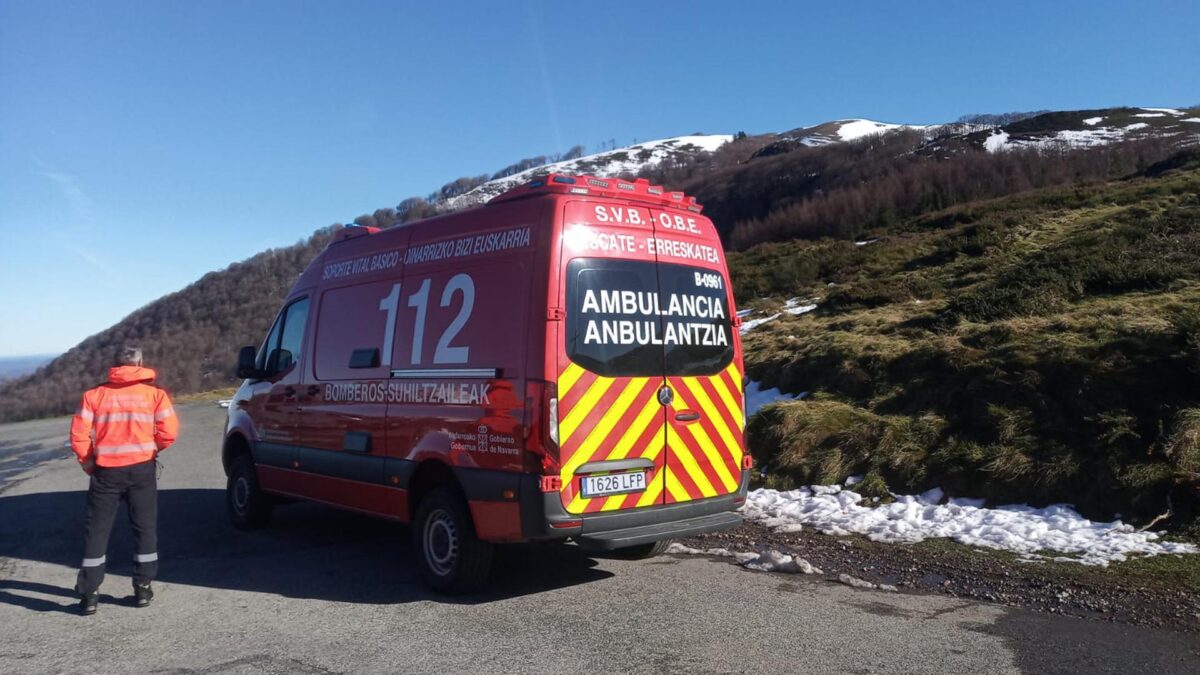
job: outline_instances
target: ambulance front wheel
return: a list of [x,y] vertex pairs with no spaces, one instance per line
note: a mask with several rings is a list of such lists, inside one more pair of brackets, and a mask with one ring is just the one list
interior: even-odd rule
[[260,490],[252,458],[248,455],[244,454],[237,457],[232,463],[227,483],[226,498],[228,512],[233,525],[239,529],[247,530],[260,529],[268,523],[273,506],[272,498]]
[[458,493],[446,488],[437,488],[421,499],[412,525],[413,545],[417,564],[424,581],[429,587],[439,592],[450,594],[468,593],[481,587],[488,577],[493,559],[494,545],[477,538],[466,503]]
[[627,547],[619,548],[614,551],[616,557],[631,560],[640,560],[655,557],[665,553],[671,542],[670,538],[653,542]]

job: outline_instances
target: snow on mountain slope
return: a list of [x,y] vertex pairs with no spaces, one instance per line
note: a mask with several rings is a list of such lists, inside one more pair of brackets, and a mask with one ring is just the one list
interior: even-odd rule
[[489,181],[461,195],[449,199],[438,206],[445,210],[455,210],[479,205],[502,193],[537,177],[551,173],[586,174],[601,177],[614,177],[634,174],[670,159],[714,151],[732,139],[732,135],[690,135],[645,142],[626,147],[535,167],[513,175]]
[[1013,138],[1009,133],[998,129],[984,140],[984,149],[990,152],[997,152],[1034,147],[1043,149],[1095,147],[1125,140],[1129,132],[1136,131],[1146,126],[1131,125],[1123,128],[1115,128],[1099,126],[1085,130],[1060,130],[1051,134],[1046,134],[1028,138]]
[[797,129],[781,134],[781,140],[798,142],[803,145],[813,147],[838,142],[852,141],[873,134],[880,134],[903,128],[920,129],[924,127],[918,126],[886,123],[864,119],[842,119],[828,122],[814,126]]
[[928,132],[932,127],[913,125],[885,123],[866,119],[843,119],[795,129],[778,134],[775,140],[760,148],[752,157],[757,158],[787,153],[803,147],[817,147],[836,143],[853,141],[872,135],[879,135],[900,130],[915,130]]
[[967,135],[964,139],[972,139],[990,153],[1029,148],[1052,150],[1093,147],[1148,137],[1178,137],[1182,143],[1195,143],[1195,131],[1183,123],[1192,112],[1170,108],[1117,108],[1103,110],[1054,112],[978,133]]

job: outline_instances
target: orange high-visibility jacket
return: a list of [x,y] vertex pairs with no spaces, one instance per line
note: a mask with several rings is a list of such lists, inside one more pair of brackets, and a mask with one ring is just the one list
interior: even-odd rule
[[178,433],[179,423],[167,393],[152,384],[156,374],[152,369],[134,366],[110,368],[108,382],[84,393],[79,409],[72,420],[70,435],[72,449],[81,464],[87,469],[93,464],[103,467],[118,467],[141,463],[153,459],[157,453],[173,444]]

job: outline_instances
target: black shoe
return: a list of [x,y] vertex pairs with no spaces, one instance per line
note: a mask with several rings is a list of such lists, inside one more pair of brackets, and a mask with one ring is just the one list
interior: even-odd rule
[[80,614],[86,616],[91,615],[96,613],[98,607],[99,595],[98,591],[82,595],[79,607]]
[[149,605],[153,599],[154,595],[151,585],[148,583],[144,585],[134,585],[135,607],[145,607]]

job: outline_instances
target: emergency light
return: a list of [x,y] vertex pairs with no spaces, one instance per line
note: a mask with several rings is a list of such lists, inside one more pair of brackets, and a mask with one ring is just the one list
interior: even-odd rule
[[592,176],[575,176],[560,174],[550,174],[509,190],[491,199],[488,204],[511,201],[539,194],[554,193],[624,198],[645,202],[658,207],[667,207],[701,214],[702,208],[694,197],[678,191],[666,192],[662,186],[651,185],[647,179],[640,178],[631,182],[619,179],[604,179]]

